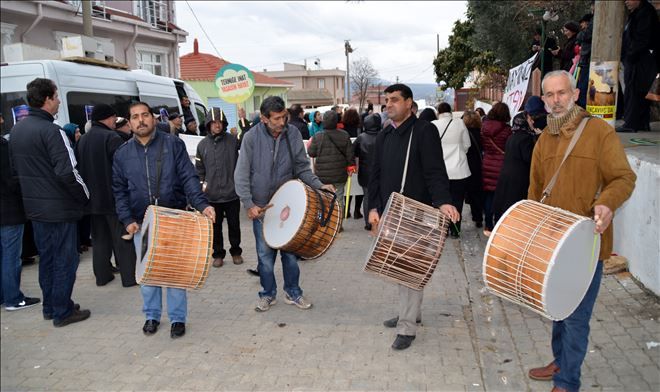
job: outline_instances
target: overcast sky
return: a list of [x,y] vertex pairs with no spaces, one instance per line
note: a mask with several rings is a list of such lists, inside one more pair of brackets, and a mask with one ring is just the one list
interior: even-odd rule
[[419,2],[405,1],[320,1],[290,2],[270,1],[266,2],[248,1],[242,2],[220,1],[176,1],[177,25],[188,32],[187,42],[181,45],[180,55],[192,52],[194,38],[198,39],[201,52],[218,55],[192,14],[191,7],[221,57],[228,61],[241,64],[254,71],[273,70],[282,70],[283,62],[303,64],[306,58],[309,69],[314,69],[314,61],[319,58],[322,68],[338,68],[345,70],[344,40],[349,38],[354,51],[350,56],[351,62],[360,57],[368,58],[382,79],[394,81],[398,75],[400,82],[419,83],[435,83],[432,61],[436,53],[436,34],[440,34],[440,49],[447,47],[447,39],[456,20],[465,18],[466,1],[448,1]]

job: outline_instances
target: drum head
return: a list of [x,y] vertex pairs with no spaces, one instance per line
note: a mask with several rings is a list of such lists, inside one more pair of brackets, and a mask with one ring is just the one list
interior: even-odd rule
[[278,249],[284,246],[294,238],[303,223],[307,206],[306,191],[302,182],[295,180],[291,180],[282,185],[276,192],[271,199],[269,203],[274,205],[266,211],[263,222],[263,233],[265,241],[271,248]]
[[543,293],[543,301],[546,307],[546,311],[551,318],[562,321],[573,313],[582,300],[590,285],[595,272],[597,260],[600,248],[600,236],[596,236],[596,241],[594,245],[594,235],[595,223],[591,220],[581,220],[569,229],[556,248],[549,266],[549,271],[546,275]]

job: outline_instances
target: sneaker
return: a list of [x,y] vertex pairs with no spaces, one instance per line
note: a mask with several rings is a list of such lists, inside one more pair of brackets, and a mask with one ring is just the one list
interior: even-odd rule
[[13,311],[27,308],[35,305],[41,302],[39,298],[24,297],[23,301],[22,301],[15,305],[11,306],[7,306],[5,307],[7,311]]
[[303,296],[298,296],[297,298],[293,299],[286,293],[285,292],[284,302],[287,304],[294,305],[301,309],[308,309],[312,307],[312,303],[307,301]]
[[56,327],[62,327],[74,323],[78,322],[83,321],[90,317],[91,313],[89,310],[77,310],[73,309],[75,310],[66,318],[58,321],[53,319],[53,325]]
[[255,308],[255,311],[262,312],[264,312],[270,309],[270,307],[276,304],[276,299],[268,296],[263,296],[265,297],[260,297],[260,298]]

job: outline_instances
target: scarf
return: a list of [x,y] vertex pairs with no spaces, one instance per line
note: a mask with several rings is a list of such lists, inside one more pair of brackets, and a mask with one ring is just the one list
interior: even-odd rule
[[550,113],[547,117],[547,126],[546,131],[553,135],[559,135],[562,127],[566,124],[572,121],[582,114],[584,110],[575,103],[572,109],[571,109],[565,114],[561,116],[556,116]]

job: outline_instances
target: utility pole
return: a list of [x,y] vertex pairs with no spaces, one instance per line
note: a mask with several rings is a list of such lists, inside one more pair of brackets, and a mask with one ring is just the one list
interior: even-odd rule
[[83,35],[90,37],[94,37],[93,33],[92,18],[91,14],[92,12],[92,5],[91,1],[81,1],[82,7],[83,29]]
[[[594,10],[592,50],[589,71],[589,78],[599,80],[603,83],[607,83],[612,90],[612,101],[600,106],[596,106],[596,102],[591,102],[587,93],[587,111],[603,119],[613,126],[615,122],[616,102],[618,90],[619,63],[621,51],[623,29],[625,21],[625,11],[623,2],[615,1],[596,1]],[[595,69],[601,69],[605,72],[603,74],[612,77],[607,80],[594,74]]]
[[439,34],[437,34],[437,53],[438,55],[440,50],[439,47]]
[[350,40],[345,40],[345,44],[346,66],[346,81],[345,98],[345,102],[346,104],[350,104],[350,82],[349,59],[349,54],[353,52],[353,50],[350,44]]

